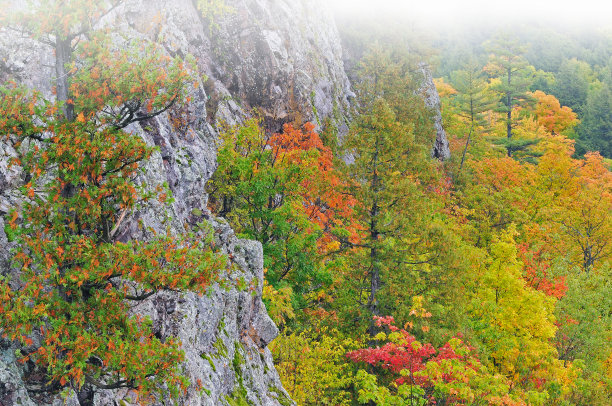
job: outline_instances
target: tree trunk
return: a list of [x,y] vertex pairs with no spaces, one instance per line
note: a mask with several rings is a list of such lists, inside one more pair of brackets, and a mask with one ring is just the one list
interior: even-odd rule
[[61,39],[60,36],[57,36],[55,47],[55,59],[56,81],[56,93],[57,101],[63,103],[63,112],[67,121],[72,121],[75,119],[74,110],[74,104],[67,102],[70,100],[69,89],[69,73],[66,69],[72,58],[71,39]]
[[462,155],[460,166],[458,173],[460,173],[461,172],[464,165],[464,163],[467,151],[471,138],[472,133],[474,128],[475,119],[474,102],[474,98],[473,94],[470,94],[470,122],[471,124],[469,133],[466,142]]
[[461,172],[464,165],[464,163],[467,151],[470,141],[473,129],[473,123],[472,125],[470,128],[470,129],[466,142],[462,155],[461,163],[460,164],[459,173]]
[[[507,73],[507,85],[508,87],[506,91],[507,102],[506,100],[507,108],[507,138],[509,141],[512,137],[512,104],[511,83],[511,79],[512,73],[511,68],[508,68]],[[508,145],[507,150],[508,157],[512,157],[512,152]]]
[[[377,222],[375,217],[373,217],[370,226],[370,234],[372,242],[372,246],[370,250],[370,261],[371,267],[370,272],[370,296],[368,302],[368,308],[371,318],[368,333],[372,338],[377,334],[378,330],[377,326],[375,325],[374,316],[379,316],[378,302],[377,297],[378,290],[380,289],[380,276],[379,253],[377,242],[379,235],[377,228]],[[372,209],[372,213],[374,216],[378,214],[378,208],[375,203]]]
[[378,156],[380,148],[379,141],[377,137],[374,154],[372,160],[372,175],[371,186],[374,197],[370,213],[370,237],[371,241],[370,254],[370,269],[369,273],[370,279],[370,295],[368,301],[368,310],[370,314],[370,325],[368,329],[368,333],[372,338],[377,334],[378,329],[374,321],[373,317],[379,315],[377,294],[380,287],[380,271],[378,241],[380,233],[378,227],[378,213],[379,215],[378,194],[380,191],[380,180],[378,174]]
[[[56,96],[58,103],[63,103],[62,107],[64,118],[68,121],[74,121],[75,117],[74,112],[74,105],[68,102],[70,98],[69,93],[69,74],[66,69],[72,59],[71,39],[63,39],[60,35],[56,35],[55,52],[56,88]],[[71,182],[62,182],[66,183],[61,192],[61,196],[66,199],[71,198],[75,193],[75,187]],[[69,300],[64,288],[61,284],[59,287],[59,295],[65,300]],[[62,210],[66,217],[65,223],[67,228],[69,222],[68,218],[74,215],[64,208]],[[59,268],[60,276],[64,276],[67,268],[66,264],[62,264]],[[60,173],[60,179],[64,181],[64,175]],[[72,219],[77,223],[76,219]]]
[[[62,107],[65,119],[70,122],[75,120],[74,108],[69,91],[69,73],[65,68],[70,64],[72,57],[71,38],[63,39],[60,35],[56,35],[55,52],[56,87],[56,98],[59,103],[63,103]],[[71,198],[74,194],[74,185],[66,181],[66,184],[62,191],[63,198]]]

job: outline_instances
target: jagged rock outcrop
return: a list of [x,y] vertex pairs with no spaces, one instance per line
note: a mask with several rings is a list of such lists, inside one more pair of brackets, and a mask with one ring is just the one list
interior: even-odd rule
[[207,70],[214,79],[214,88],[220,90],[221,97],[211,103],[220,102],[221,113],[236,110],[229,99],[224,107],[223,98],[229,96],[240,102],[243,109],[259,108],[271,130],[280,130],[280,124],[293,120],[298,113],[301,119],[322,125],[326,118],[342,132],[346,130],[344,116],[349,104],[349,98],[353,96],[342,62],[342,50],[333,16],[322,1],[289,1],[233,0],[226,3],[233,9],[221,18],[204,19],[211,33],[210,52],[212,58]]
[[[147,163],[143,181],[152,186],[167,182],[176,201],[169,207],[153,204],[130,213],[122,223],[116,236],[119,240],[148,239],[150,230],[179,232],[205,221],[213,226],[217,243],[233,260],[232,273],[225,276],[225,286],[215,285],[204,298],[193,294],[160,293],[142,303],[135,311],[151,317],[157,334],[178,336],[187,357],[182,369],[192,382],[201,381],[204,390],[190,389],[179,404],[198,405],[246,404],[253,405],[288,405],[294,404],[282,387],[267,345],[278,333],[262,302],[263,274],[263,255],[260,243],[238,239],[228,225],[208,213],[205,186],[216,167],[216,125],[221,121],[235,124],[247,116],[252,108],[259,108],[269,129],[277,130],[298,111],[302,119],[322,124],[326,119],[340,131],[346,131],[345,116],[352,93],[342,64],[340,43],[332,17],[321,0],[226,0],[231,12],[211,17],[199,14],[196,0],[127,0],[108,20],[113,19],[121,32],[131,38],[154,37],[162,42],[169,55],[193,55],[196,59],[200,86],[191,90],[188,112],[191,121],[188,129],[177,131],[166,114],[127,128],[160,149]],[[15,32],[0,29],[0,80],[12,79],[52,97],[53,50]],[[1,406],[28,405],[130,404],[133,394],[119,390],[73,395],[67,399],[28,392],[24,383],[27,368],[16,363],[15,349],[5,340],[0,345],[0,402]],[[12,153],[9,145],[0,144],[0,273],[10,274],[10,244],[4,232],[3,216],[20,201],[16,189],[24,182],[19,169],[6,165]],[[161,26],[157,27],[151,22],[162,20]]]
[[439,95],[433,80],[432,72],[428,64],[424,63],[419,64],[419,69],[423,76],[423,82],[420,90],[426,105],[433,113],[433,123],[436,134],[435,141],[432,151],[432,157],[443,161],[449,159],[451,155],[449,143],[445,130],[443,126],[441,110],[441,104]]

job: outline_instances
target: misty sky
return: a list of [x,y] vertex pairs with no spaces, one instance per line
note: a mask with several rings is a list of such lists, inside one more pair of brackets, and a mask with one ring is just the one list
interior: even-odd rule
[[595,22],[612,26],[612,0],[461,0],[328,0],[334,7],[361,12],[380,12],[385,9],[387,13],[423,20],[428,23],[439,22],[469,23],[483,19],[495,19],[505,23],[514,20],[532,21],[537,20],[551,20],[563,23],[578,23],[586,25]]

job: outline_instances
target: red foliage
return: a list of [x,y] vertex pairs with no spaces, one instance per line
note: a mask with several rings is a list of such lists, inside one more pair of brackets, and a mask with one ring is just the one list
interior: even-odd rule
[[529,286],[543,292],[548,295],[560,299],[565,295],[568,289],[565,282],[565,277],[553,278],[549,275],[550,262],[543,258],[542,249],[535,251],[531,251],[528,244],[524,243],[519,245],[518,255],[520,260],[524,265],[524,276]]
[[[403,371],[409,371],[409,375],[396,377],[395,381],[397,385],[408,384],[415,384],[426,388],[433,387],[438,379],[421,374],[414,375],[416,372],[424,370],[428,362],[440,363],[445,360],[451,360],[455,359],[463,361],[468,367],[472,367],[473,355],[464,355],[458,354],[451,344],[447,343],[436,350],[430,343],[422,344],[417,342],[416,338],[406,331],[395,326],[393,317],[375,317],[377,327],[385,326],[392,332],[398,332],[401,337],[385,344],[381,347],[363,349],[347,353],[347,357],[355,362],[364,362],[399,375]],[[442,375],[441,379],[447,382],[460,378],[447,373]],[[467,347],[471,351],[471,347]]]

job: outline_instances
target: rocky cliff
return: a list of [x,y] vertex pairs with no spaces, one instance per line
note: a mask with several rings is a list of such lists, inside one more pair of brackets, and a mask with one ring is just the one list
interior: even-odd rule
[[434,83],[431,68],[425,63],[419,64],[419,69],[423,77],[423,82],[420,91],[426,106],[428,108],[432,111],[433,124],[435,133],[435,140],[431,154],[433,158],[436,158],[442,161],[449,159],[451,156],[450,147],[446,132],[443,126],[440,97]]
[[[216,126],[221,122],[238,123],[256,107],[271,131],[279,130],[283,123],[296,119],[334,126],[341,133],[345,131],[352,92],[343,66],[340,40],[333,18],[322,0],[226,0],[227,10],[220,14],[204,15],[198,11],[197,0],[128,0],[110,17],[126,36],[135,38],[148,37],[162,42],[169,55],[192,55],[196,58],[200,85],[191,91],[191,102],[188,106],[189,127],[177,132],[165,114],[141,124],[133,124],[128,129],[159,149],[146,165],[144,180],[148,185],[168,184],[176,199],[170,208],[152,205],[128,214],[115,237],[121,240],[150,238],[150,229],[158,231],[191,229],[204,220],[214,227],[217,242],[237,266],[224,279],[241,281],[255,288],[252,293],[231,283],[212,287],[208,295],[161,293],[145,301],[135,311],[152,317],[156,334],[162,337],[173,335],[181,339],[186,356],[183,371],[194,382],[200,380],[204,390],[191,389],[179,402],[185,405],[293,405],[282,386],[266,345],[279,334],[262,303],[263,263],[261,244],[238,239],[222,219],[216,219],[208,212],[205,185],[216,168]],[[28,366],[16,364],[15,348],[0,340],[0,405],[128,405],[134,403],[132,393],[119,390],[73,394],[67,399],[37,393],[31,385],[26,386]],[[0,29],[0,81],[11,79],[36,89],[51,97],[53,55],[51,49],[13,31]],[[4,215],[21,201],[16,190],[24,181],[19,169],[7,165],[12,150],[0,142],[0,273],[10,275],[10,244],[4,232]]]
[[[217,241],[232,258],[235,271],[225,279],[242,281],[241,285],[255,286],[254,293],[230,284],[212,287],[208,296],[162,293],[142,303],[136,311],[151,316],[158,336],[175,335],[182,341],[187,360],[182,368],[192,382],[201,381],[204,390],[191,389],[179,402],[186,405],[282,405],[293,404],[284,390],[275,369],[267,345],[279,332],[267,314],[261,298],[263,283],[263,258],[260,243],[238,239],[226,224],[208,213],[205,185],[216,167],[215,128],[220,121],[236,123],[257,107],[270,130],[278,130],[298,112],[302,119],[320,123],[327,119],[342,128],[351,91],[342,63],[338,35],[331,15],[320,1],[227,0],[228,9],[223,14],[204,16],[198,10],[196,0],[129,0],[111,17],[126,35],[135,38],[149,36],[162,41],[169,55],[192,55],[196,57],[201,85],[192,91],[189,109],[190,127],[181,133],[173,129],[168,116],[162,115],[142,125],[132,125],[129,130],[140,135],[151,145],[157,145],[160,149],[147,164],[145,180],[150,186],[167,182],[176,200],[167,213],[162,207],[151,206],[129,214],[116,236],[122,240],[149,238],[147,229],[162,231],[169,227],[178,232],[206,220],[214,226]],[[0,35],[0,80],[13,79],[51,96],[52,70],[52,50],[14,32],[3,30]],[[17,365],[14,348],[5,341],[0,348],[0,405],[64,404],[59,397],[43,396],[27,389],[25,383],[29,366]],[[0,214],[5,215],[12,206],[21,204],[16,189],[23,180],[18,168],[7,168],[10,146],[0,145]],[[98,405],[131,404],[132,393],[116,391],[74,394],[66,402],[72,405]],[[3,274],[9,273],[10,245],[4,233],[4,223],[0,216],[0,264]],[[151,30],[151,21],[162,21],[159,28]]]

